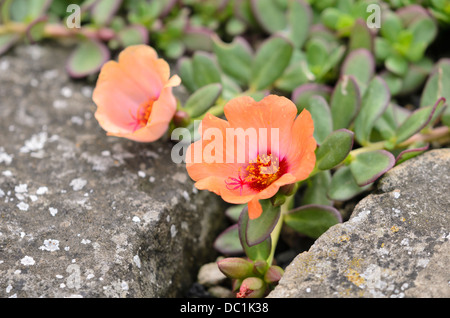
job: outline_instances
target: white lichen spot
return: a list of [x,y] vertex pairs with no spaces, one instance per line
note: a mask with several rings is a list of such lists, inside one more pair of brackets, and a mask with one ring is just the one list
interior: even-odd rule
[[48,188],[46,187],[39,187],[37,191],[36,192],[37,195],[43,195],[47,193],[48,192]]
[[183,191],[181,194],[186,201],[190,201],[190,197],[187,191]]
[[394,191],[393,194],[394,198],[397,199],[400,197],[400,192],[398,191]]
[[133,258],[134,263],[135,263],[138,268],[141,268],[141,261],[138,255],[135,255]]
[[88,274],[86,277],[87,280],[89,280],[95,277],[95,275],[93,274]]
[[13,157],[13,155],[10,155],[6,153],[3,147],[0,147],[0,163],[4,163],[8,165],[11,164]]
[[155,177],[151,176],[149,179],[150,184],[151,183],[154,183],[155,181]]
[[19,202],[21,203],[17,204],[17,207],[22,211],[27,211],[29,207],[29,205],[24,202]]
[[74,179],[70,182],[70,186],[72,186],[73,190],[76,191],[80,191],[87,183],[87,181],[83,179],[79,178],[75,179]]
[[103,151],[102,150],[101,154],[103,157],[107,157],[111,156],[111,152],[107,150]]
[[10,291],[11,291],[13,287],[9,284],[6,289],[6,293],[10,293]]
[[25,141],[25,144],[20,150],[21,153],[31,153],[31,155],[38,158],[43,156],[41,151],[44,147],[47,141],[48,135],[45,131],[38,134],[33,135],[30,139]]
[[429,259],[419,259],[417,263],[417,266],[420,266],[424,268],[428,265],[429,261]]
[[58,213],[58,209],[51,207],[49,209],[51,215],[54,216]]
[[65,100],[55,100],[53,103],[53,107],[56,109],[64,109],[68,106],[68,102]]
[[176,236],[177,232],[175,225],[172,225],[170,229],[171,237],[174,238]]
[[11,177],[12,176],[12,172],[10,170],[6,170],[2,172],[2,175],[7,177]]
[[309,293],[311,292],[311,288],[306,288],[306,292]]
[[49,240],[44,240],[44,244],[40,247],[38,248],[45,251],[47,251],[53,252],[59,250],[59,242],[58,240],[48,239]]
[[185,173],[181,173],[179,172],[175,174],[172,177],[172,179],[179,182],[183,184],[186,183],[187,179],[187,175]]
[[30,195],[29,197],[32,201],[33,202],[37,201],[38,199],[38,197],[34,195]]
[[142,178],[145,178],[146,177],[146,173],[143,171],[138,171],[138,176]]
[[87,239],[83,239],[81,242],[81,244],[86,245],[91,243],[91,241]]
[[18,193],[27,193],[28,189],[26,188],[28,187],[27,184],[21,184],[17,186],[15,186],[15,192]]
[[32,257],[26,256],[25,257],[21,259],[21,264],[25,266],[31,266],[35,264],[35,260]]
[[81,89],[81,93],[84,94],[82,95],[88,98],[91,98],[92,96],[93,91],[91,87],[87,86],[83,86]]
[[136,216],[135,215],[132,219],[132,221],[136,223],[140,223],[140,218]]
[[71,122],[76,125],[81,126],[84,124],[84,120],[81,117],[77,116],[72,116],[71,118]]
[[64,277],[61,275],[55,275],[56,278],[61,279]]
[[9,61],[5,60],[3,60],[0,64],[0,70],[4,71],[9,70],[7,69],[11,66],[10,65]]
[[61,90],[61,95],[67,98],[73,97],[72,96],[73,94],[71,89],[68,87],[63,87]]

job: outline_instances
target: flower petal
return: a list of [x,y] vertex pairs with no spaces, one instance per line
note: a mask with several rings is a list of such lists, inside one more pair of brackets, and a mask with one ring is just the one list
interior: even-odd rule
[[287,159],[289,163],[289,172],[293,174],[298,182],[307,178],[314,168],[316,160],[315,151],[317,144],[313,136],[314,130],[314,123],[310,114],[305,108],[296,119],[292,128],[291,146],[287,155]]
[[[273,152],[274,149],[279,149],[279,154],[284,154],[289,147],[289,140],[285,137],[290,135],[290,130],[297,114],[297,109],[294,103],[285,97],[274,95],[268,95],[260,101],[256,102],[250,97],[246,96],[233,99],[224,108],[225,115],[229,122],[231,127],[240,127],[244,129],[252,128],[256,128],[259,136],[258,143],[259,148],[257,152],[264,152],[269,149]],[[267,138],[263,143],[259,132],[259,128],[267,128]],[[272,139],[271,128],[277,129],[278,134],[278,138]]]
[[259,202],[258,198],[255,198],[248,202],[248,213],[249,217],[251,220],[256,219],[260,216],[261,216],[262,212],[263,212],[261,204]]
[[155,50],[149,46],[145,45],[136,45],[128,47],[119,54],[119,64],[124,71],[132,78],[135,83],[135,85],[148,93],[148,98],[153,99],[158,98],[162,89],[169,80],[170,72],[170,68],[167,62],[162,59],[159,59]]

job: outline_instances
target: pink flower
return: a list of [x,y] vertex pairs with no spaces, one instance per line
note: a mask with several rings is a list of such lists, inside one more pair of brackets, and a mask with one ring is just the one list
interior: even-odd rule
[[120,53],[118,62],[112,61],[107,62],[102,68],[92,97],[97,107],[95,116],[102,128],[107,131],[107,135],[126,138],[139,142],[151,142],[160,138],[167,130],[176,111],[177,101],[172,92],[172,87],[178,86],[182,80],[176,75],[170,77],[170,67],[166,61],[159,58],[155,50],[147,45],[129,46]]

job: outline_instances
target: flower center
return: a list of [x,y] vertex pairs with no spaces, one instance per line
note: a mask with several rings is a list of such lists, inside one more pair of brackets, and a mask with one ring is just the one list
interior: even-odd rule
[[134,125],[134,131],[135,131],[140,128],[144,127],[148,124],[149,118],[151,114],[153,106],[155,100],[151,99],[149,99],[149,100],[143,103],[139,106],[137,110],[136,115],[131,114],[131,115],[133,119],[132,125]]
[[251,189],[260,192],[269,186],[287,172],[287,164],[284,158],[280,163],[279,158],[272,154],[259,154],[256,159],[250,161],[245,170],[245,175],[243,178],[241,174],[241,168],[239,171],[238,178],[229,177],[225,183],[227,184],[227,188],[231,190],[235,190],[239,188],[242,196],[242,190],[244,186],[248,186]]

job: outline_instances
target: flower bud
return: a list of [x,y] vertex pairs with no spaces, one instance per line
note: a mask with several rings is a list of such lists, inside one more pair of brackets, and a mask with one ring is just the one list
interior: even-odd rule
[[267,270],[268,266],[267,262],[263,260],[258,260],[254,262],[254,270],[255,274],[262,276],[264,275]]
[[291,183],[293,184],[288,184],[281,187],[279,192],[282,194],[286,195],[284,196],[289,196],[294,195],[298,188],[298,183]]
[[253,274],[252,269],[253,271],[253,264],[245,259],[235,257],[237,258],[226,258],[221,260],[217,262],[219,269],[223,274],[230,278],[238,279],[242,279],[247,277]]
[[182,110],[179,110],[175,112],[173,119],[173,123],[174,123],[176,127],[187,127],[189,124],[191,120],[189,114],[186,112]]
[[280,280],[284,273],[283,269],[281,267],[274,265],[273,265],[269,267],[269,268],[266,272],[264,277],[264,281],[267,283],[271,284],[276,283]]
[[269,199],[274,207],[280,206],[284,204],[286,200],[286,196],[279,191],[279,192]]
[[263,297],[266,291],[266,285],[262,279],[255,277],[247,277],[242,283],[239,291],[236,296],[238,298],[259,298]]

